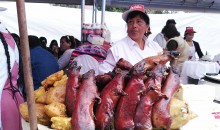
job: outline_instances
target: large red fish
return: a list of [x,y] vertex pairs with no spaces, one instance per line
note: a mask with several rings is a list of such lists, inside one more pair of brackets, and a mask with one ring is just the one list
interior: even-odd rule
[[169,99],[164,99],[164,98],[155,103],[153,107],[152,114],[152,120],[154,127],[161,129],[171,130],[170,129],[170,128],[172,121],[170,113],[170,102],[175,93],[179,90],[180,86],[180,81],[178,71],[177,72],[176,67],[171,67],[168,75],[162,88],[161,92],[167,96],[168,98]]
[[82,82],[77,93],[77,98],[74,107],[72,115],[72,119],[71,121],[73,130],[95,130],[94,115],[93,111],[94,103],[96,98],[99,98],[98,94],[98,90],[96,85],[95,82],[95,72],[93,69],[82,75]]
[[81,67],[79,66],[77,66],[77,62],[75,61],[73,61],[73,62],[69,68],[68,73],[68,78],[66,88],[65,103],[65,104],[67,108],[67,113],[70,117],[72,114],[72,109],[73,109],[76,98],[77,91],[79,86],[79,82],[78,79],[79,81],[78,77],[79,79],[79,74]]
[[133,119],[135,114],[136,107],[140,99],[141,94],[146,90],[144,84],[143,80],[144,76],[144,67],[145,63],[143,60],[143,62],[135,66],[135,67],[131,72],[131,77],[126,86],[124,91],[129,95],[125,96],[122,96],[119,101],[118,106],[116,110],[115,121],[115,126],[116,130],[123,130],[134,129],[134,123]]
[[96,115],[95,125],[96,123],[96,129],[99,130],[104,130],[113,128],[111,126],[113,122],[114,116],[114,112],[119,99],[121,95],[125,95],[127,94],[123,91],[124,87],[124,76],[121,72],[117,73],[113,80],[112,80],[105,86],[100,95],[101,101],[102,101],[101,103],[97,105],[96,112],[95,117]]

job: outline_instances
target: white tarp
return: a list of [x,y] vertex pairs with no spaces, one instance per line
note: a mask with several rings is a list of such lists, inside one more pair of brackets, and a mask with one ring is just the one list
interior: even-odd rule
[[[28,30],[28,34],[33,35],[41,36],[45,36],[48,40],[48,47],[51,40],[54,39],[59,40],[62,35],[72,35],[81,40],[81,9],[69,8],[54,6],[49,4],[29,3],[25,3]],[[219,38],[220,34],[220,14],[214,13],[179,13],[175,14],[149,14],[151,30],[153,34],[149,37],[152,38],[161,31],[165,24],[167,19],[175,19],[177,23],[176,26],[183,37],[186,26],[192,26],[197,33],[195,35],[194,40],[198,41],[203,52],[206,53],[206,51],[213,56],[220,53],[220,42]],[[111,37],[113,42],[118,40],[126,36],[126,25],[121,16],[122,13],[108,12],[106,10],[105,17],[106,23],[111,33]],[[16,6],[15,2],[0,2],[0,6],[7,8],[9,10],[0,13],[0,19],[6,26],[10,32],[19,33],[18,29],[17,16]],[[92,22],[92,8],[85,9],[85,22],[90,23]],[[98,22],[101,23],[101,13],[102,12],[98,11]]]

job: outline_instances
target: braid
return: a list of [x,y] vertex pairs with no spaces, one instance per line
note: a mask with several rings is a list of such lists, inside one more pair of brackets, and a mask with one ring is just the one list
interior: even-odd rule
[[[22,60],[20,54],[20,50],[18,47],[19,55],[19,67],[18,74],[19,76],[17,80],[17,85],[19,90],[21,90],[23,95],[24,99],[26,99],[26,93],[24,89],[25,89],[24,86],[24,80],[23,67]],[[16,43],[17,47],[21,46],[20,45],[20,37],[17,35],[19,38],[19,44]],[[10,33],[14,40],[15,40],[14,37],[13,37],[11,32],[6,28],[6,30]]]
[[15,97],[15,92],[20,91],[18,89],[13,86],[11,73],[10,69],[11,71],[10,61],[10,57],[8,49],[8,46],[6,41],[2,33],[0,33],[0,38],[3,44],[5,51],[5,52],[7,59],[7,68],[9,76],[10,84],[11,90],[12,88],[13,98]]

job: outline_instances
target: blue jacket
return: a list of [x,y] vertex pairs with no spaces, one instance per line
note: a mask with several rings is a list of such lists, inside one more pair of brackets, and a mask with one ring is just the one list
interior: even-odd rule
[[52,74],[58,71],[59,69],[59,67],[57,61],[53,55],[51,53],[39,46],[37,46],[31,49],[30,50],[30,55],[31,61],[32,73],[34,86],[34,90],[38,89],[41,85],[41,82],[47,77]]

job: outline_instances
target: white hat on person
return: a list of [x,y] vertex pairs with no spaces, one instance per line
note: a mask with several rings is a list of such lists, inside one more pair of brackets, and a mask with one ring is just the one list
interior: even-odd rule
[[134,4],[130,6],[129,10],[125,11],[122,15],[123,20],[126,21],[127,20],[127,16],[130,15],[128,14],[134,11],[139,11],[145,14],[148,18],[149,20],[149,16],[145,13],[145,9],[144,5],[140,4]]

